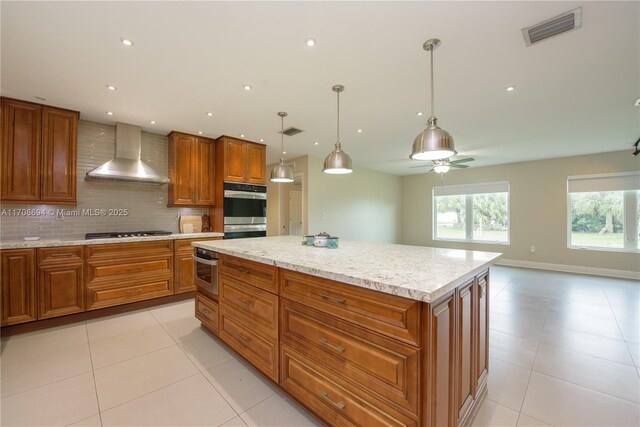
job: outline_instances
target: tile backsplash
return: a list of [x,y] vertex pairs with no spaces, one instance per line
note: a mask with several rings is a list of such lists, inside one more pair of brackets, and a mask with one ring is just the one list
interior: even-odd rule
[[[207,208],[167,208],[168,186],[136,183],[85,181],[86,172],[112,159],[115,152],[115,126],[80,120],[78,124],[77,187],[77,206],[20,204],[6,203],[0,205],[2,213],[0,220],[0,238],[4,241],[22,240],[26,236],[39,236],[43,239],[61,239],[70,240],[83,239],[85,233],[109,231],[163,230],[177,232],[179,215],[201,215],[209,213]],[[143,132],[142,137],[141,157],[143,161],[164,175],[168,175],[168,137],[161,135]],[[102,210],[127,210],[127,215],[122,211],[118,211],[119,216],[89,216],[88,211]],[[26,213],[37,213],[28,217]]]

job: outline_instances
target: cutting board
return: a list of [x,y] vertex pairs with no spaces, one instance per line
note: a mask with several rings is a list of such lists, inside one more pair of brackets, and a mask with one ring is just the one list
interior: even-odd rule
[[179,222],[179,228],[181,233],[200,233],[202,230],[202,216],[191,216],[187,215],[185,216],[181,216]]

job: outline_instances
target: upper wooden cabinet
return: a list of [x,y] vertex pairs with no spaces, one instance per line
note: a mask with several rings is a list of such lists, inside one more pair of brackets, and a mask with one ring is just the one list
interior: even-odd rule
[[170,180],[169,187],[169,206],[213,206],[215,202],[215,177],[214,173],[215,163],[215,141],[210,139],[173,131],[169,135],[169,176]]
[[76,204],[76,165],[78,112],[50,107],[2,97],[2,136],[1,149],[2,155],[0,176],[2,180],[0,196],[3,202],[11,202],[26,203],[39,202],[57,204]]
[[223,180],[225,181],[266,185],[266,147],[263,145],[226,136],[222,136],[216,142],[221,145],[221,150],[223,153]]

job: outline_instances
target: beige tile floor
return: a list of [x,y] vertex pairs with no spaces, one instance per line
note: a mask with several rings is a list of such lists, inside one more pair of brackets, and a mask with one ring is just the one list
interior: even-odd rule
[[[3,339],[0,363],[1,426],[309,426],[319,424],[296,404],[277,391],[252,369],[211,337],[193,316],[193,300],[11,337]],[[640,426],[640,282],[502,267],[492,269],[491,285],[490,354],[489,393],[474,421],[475,426]]]

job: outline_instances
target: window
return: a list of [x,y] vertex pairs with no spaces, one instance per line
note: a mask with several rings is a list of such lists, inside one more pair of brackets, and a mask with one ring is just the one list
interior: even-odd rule
[[438,240],[469,241],[477,242],[509,244],[509,182],[496,182],[492,183],[434,187],[433,192],[434,219],[433,230],[433,239]]
[[638,251],[638,233],[640,226],[640,173],[636,172],[625,173],[579,176],[568,177],[568,247],[582,249],[594,249],[620,251]]

